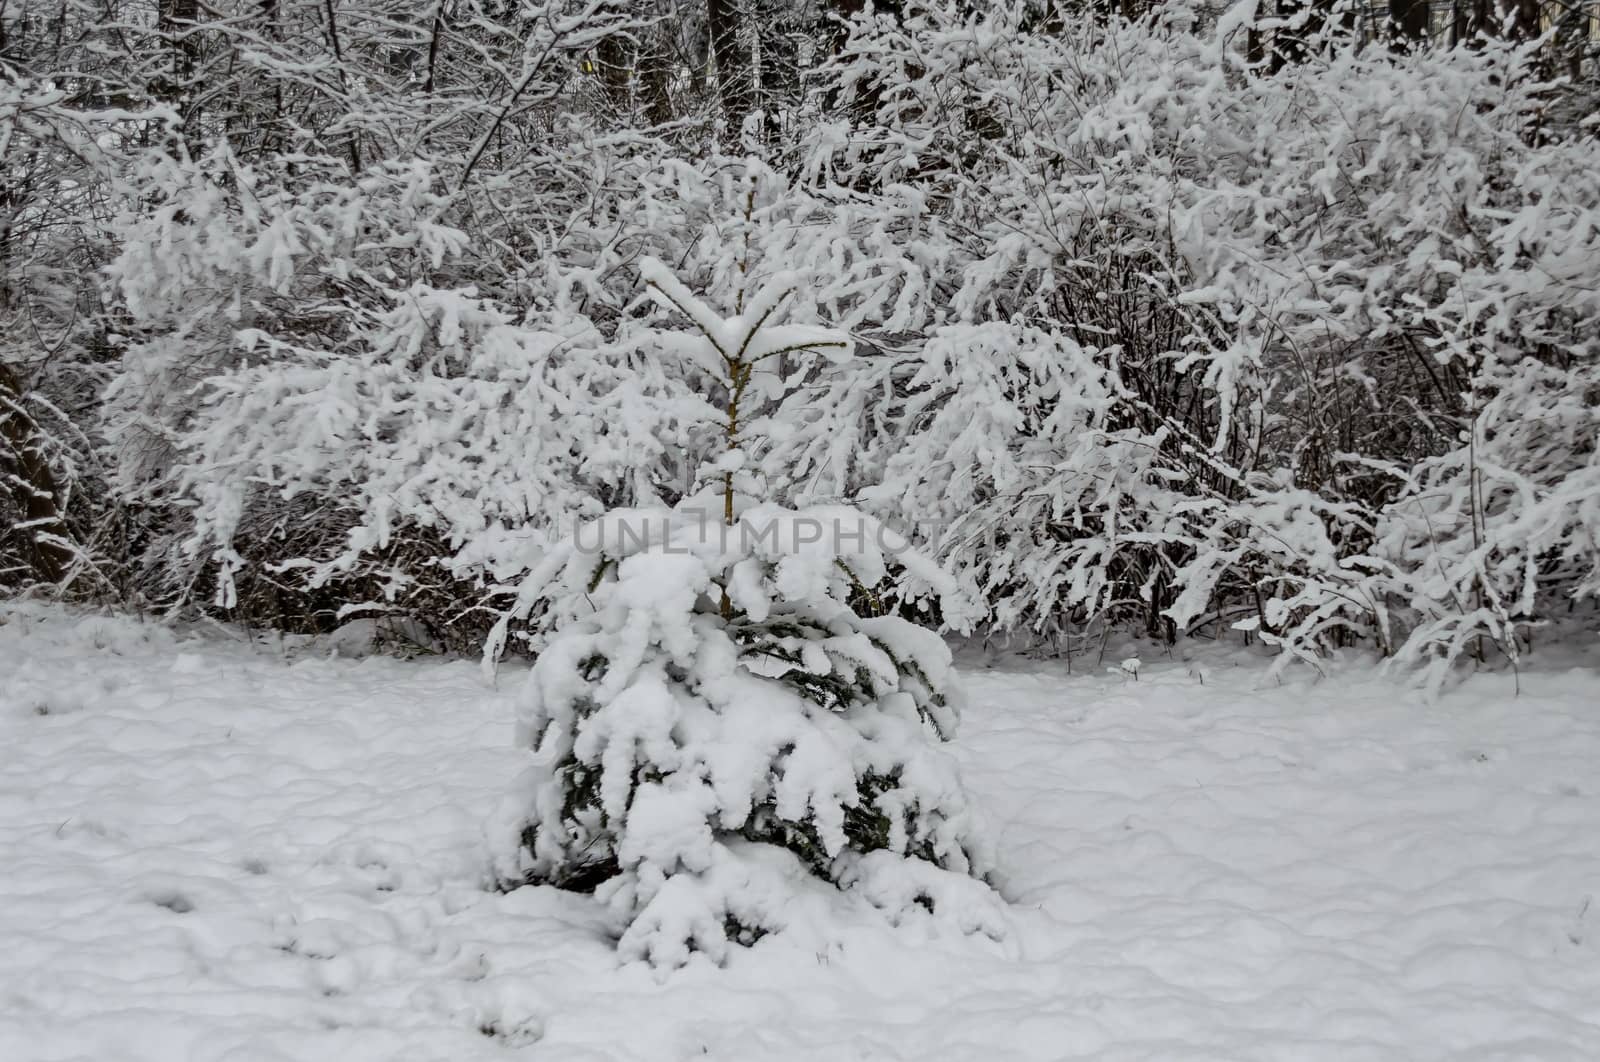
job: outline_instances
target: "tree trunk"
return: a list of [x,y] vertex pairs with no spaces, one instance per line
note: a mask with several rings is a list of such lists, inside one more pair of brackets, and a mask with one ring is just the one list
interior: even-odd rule
[[596,72],[609,108],[617,115],[626,115],[631,108],[629,85],[633,64],[633,49],[630,39],[620,34],[604,38],[595,49]]
[[1538,37],[1541,31],[1541,0],[1501,0],[1500,8],[1497,12],[1498,29],[1511,40],[1526,41]]
[[57,486],[39,440],[36,424],[22,407],[22,382],[8,366],[0,363],[0,489],[10,494],[25,523],[32,525],[21,534],[27,543],[25,550],[28,561],[43,582],[60,583],[70,564],[73,551],[58,543],[40,537],[46,528],[64,536],[66,531],[57,504]]
[[1581,81],[1584,55],[1592,17],[1587,3],[1574,0],[1561,8],[1556,18],[1557,33],[1555,47],[1562,70],[1575,86]]
[[800,58],[797,38],[799,29],[794,14],[788,9],[793,6],[790,0],[768,0],[757,10],[755,22],[758,27],[759,60],[756,79],[757,99],[764,116],[763,130],[768,143],[777,143],[781,141],[783,116],[797,107],[802,96]]
[[1389,11],[1390,31],[1392,35],[1391,45],[1398,50],[1409,50],[1426,41],[1430,34],[1430,8],[1428,0],[1389,0]]
[[736,0],[707,0],[706,8],[713,63],[715,67],[718,92],[727,129],[725,135],[730,142],[737,141],[745,119],[752,109],[752,90],[749,57],[740,41],[741,19]]
[[645,118],[651,125],[659,125],[670,121],[675,117],[671,96],[671,83],[673,68],[673,45],[666,38],[664,29],[658,26],[641,46],[638,63],[639,90]]
[[199,55],[198,39],[194,32],[198,21],[198,0],[160,0],[157,12],[157,30],[169,54],[170,63],[165,74],[158,77],[152,85],[155,95],[173,105],[180,115],[186,138],[193,140],[198,130],[199,116],[191,110],[190,101]]

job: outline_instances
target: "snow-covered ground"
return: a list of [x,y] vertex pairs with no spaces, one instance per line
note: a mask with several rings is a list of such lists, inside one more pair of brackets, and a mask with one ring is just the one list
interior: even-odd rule
[[870,1060],[1600,1058],[1600,675],[1576,668],[1477,678],[1431,705],[1368,666],[1348,663],[1320,683],[1303,674],[1275,684],[1248,655],[1211,650],[1185,662],[1151,655],[1138,676],[1015,664],[969,672],[970,707],[956,751],[998,838],[1011,930],[1005,943],[962,937],[932,921],[892,928],[844,904],[836,921],[765,939],[721,970],[699,963],[662,979],[641,966],[619,966],[604,919],[586,897],[530,888],[504,895],[484,891],[482,823],[523,763],[511,744],[510,674],[490,691],[472,663],[337,660],[30,607],[0,613],[0,1060],[473,1060],[523,1055],[547,1060]]

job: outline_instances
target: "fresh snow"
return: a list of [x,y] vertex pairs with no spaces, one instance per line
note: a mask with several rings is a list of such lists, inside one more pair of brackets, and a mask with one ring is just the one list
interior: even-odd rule
[[1476,677],[1430,703],[1360,659],[1339,663],[1325,680],[1292,670],[1279,682],[1245,652],[1193,645],[1171,656],[1146,649],[1133,669],[1113,657],[968,669],[969,706],[954,746],[974,799],[991,824],[1009,904],[1004,940],[965,935],[930,917],[891,926],[865,904],[836,898],[717,968],[701,960],[669,975],[618,960],[607,915],[591,898],[541,888],[488,892],[483,824],[527,759],[511,742],[518,672],[489,689],[475,663],[331,658],[326,647],[228,634],[179,635],[151,624],[8,605],[0,626],[0,1060],[378,1060],[722,1060],[1399,1059],[1595,1059],[1600,1046],[1600,676],[1580,667]]

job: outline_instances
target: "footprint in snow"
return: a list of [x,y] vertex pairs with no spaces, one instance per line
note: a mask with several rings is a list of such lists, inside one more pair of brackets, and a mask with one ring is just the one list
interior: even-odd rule
[[180,892],[174,891],[168,891],[151,894],[146,897],[147,901],[177,914],[186,914],[192,912],[195,908],[194,903],[186,896]]

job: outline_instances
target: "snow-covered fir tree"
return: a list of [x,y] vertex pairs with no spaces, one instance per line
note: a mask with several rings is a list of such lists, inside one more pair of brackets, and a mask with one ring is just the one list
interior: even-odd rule
[[778,323],[797,282],[791,274],[770,277],[724,317],[694,295],[661,264],[647,258],[639,270],[652,295],[689,322],[690,331],[657,333],[660,348],[698,368],[714,391],[723,446],[699,471],[699,488],[673,508],[616,510],[582,526],[529,575],[519,610],[543,602],[552,627],[526,684],[519,733],[536,758],[497,820],[498,873],[503,883],[542,882],[597,891],[622,922],[621,953],[665,966],[681,965],[696,951],[720,962],[729,947],[784,928],[788,903],[807,876],[832,882],[900,917],[921,907],[970,929],[999,933],[990,895],[973,879],[990,870],[988,851],[950,756],[937,746],[953,733],[962,697],[949,650],[937,633],[877,607],[874,591],[897,564],[958,624],[967,614],[952,582],[878,521],[844,505],[793,509],[759,500],[761,481],[750,473],[764,440],[753,428],[783,395],[786,382],[850,355],[851,339],[840,331]]

